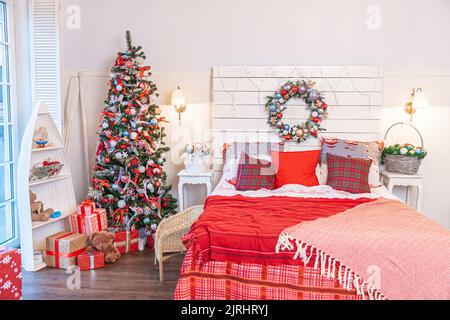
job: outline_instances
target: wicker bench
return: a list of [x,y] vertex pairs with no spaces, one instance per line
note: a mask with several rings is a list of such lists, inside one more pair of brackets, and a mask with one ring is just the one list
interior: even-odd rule
[[203,205],[197,205],[189,208],[165,219],[160,223],[157,229],[155,237],[155,266],[159,261],[159,267],[160,281],[163,281],[163,262],[167,259],[176,254],[184,252],[185,248],[181,240],[182,236],[189,231],[192,225],[199,217],[203,211]]

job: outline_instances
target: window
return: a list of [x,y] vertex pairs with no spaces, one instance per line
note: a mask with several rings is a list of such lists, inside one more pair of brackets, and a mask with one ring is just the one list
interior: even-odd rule
[[4,0],[0,0],[0,102],[0,245],[8,243],[16,242],[18,237],[16,218],[15,201],[15,176],[14,171],[15,149],[13,136],[14,130],[13,112],[11,103],[10,46],[10,40],[8,24],[8,1]]
[[57,128],[61,131],[62,126],[61,107],[60,79],[59,56],[59,25],[60,1],[52,0],[31,0],[32,40],[34,79],[34,104],[40,101],[45,103],[56,124]]

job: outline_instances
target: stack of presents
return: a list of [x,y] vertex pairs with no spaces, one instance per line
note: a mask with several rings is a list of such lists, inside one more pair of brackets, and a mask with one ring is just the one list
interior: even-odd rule
[[[122,255],[133,251],[144,250],[145,244],[153,250],[154,244],[154,234],[142,234],[137,230],[122,230],[114,228],[108,228],[108,223],[106,209],[98,208],[89,199],[77,206],[77,211],[69,217],[70,227],[70,232],[59,232],[46,238],[46,263],[48,267],[67,269],[78,264],[80,270],[90,270],[104,267],[105,263],[113,263]],[[21,299],[21,268],[20,249],[0,249],[0,300]]]
[[78,265],[81,271],[88,270],[104,267],[104,263],[110,263],[114,262],[122,255],[127,253],[144,249],[145,245],[153,249],[154,241],[154,234],[141,236],[138,230],[123,230],[116,228],[108,228],[108,222],[106,209],[96,207],[95,203],[89,200],[85,200],[81,204],[77,206],[77,211],[69,217],[70,227],[71,232],[59,232],[46,238],[46,260],[47,266],[66,269],[74,265]]

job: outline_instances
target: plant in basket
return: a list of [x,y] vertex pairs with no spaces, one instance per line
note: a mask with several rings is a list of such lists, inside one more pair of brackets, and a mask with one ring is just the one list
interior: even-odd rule
[[397,144],[390,146],[384,148],[382,156],[382,162],[384,163],[386,171],[395,172],[406,174],[416,174],[420,166],[421,162],[427,155],[427,151],[422,147],[417,147],[411,144],[407,143],[405,144]]

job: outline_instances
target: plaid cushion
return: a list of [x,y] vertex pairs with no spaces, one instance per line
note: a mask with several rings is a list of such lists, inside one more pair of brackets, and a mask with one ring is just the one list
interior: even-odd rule
[[246,154],[242,152],[239,163],[238,168],[236,187],[236,190],[242,191],[251,190],[258,190],[263,188],[270,189],[274,188],[274,182],[275,174],[271,162],[251,157]]
[[370,189],[368,181],[368,177],[372,161],[371,159],[353,158],[344,157],[333,155],[329,153],[327,154],[328,170],[328,175],[326,184],[337,190],[339,190],[354,193],[369,193]]
[[380,164],[384,143],[383,141],[369,141],[365,142],[340,139],[327,137],[321,137],[322,147],[320,163],[326,166],[327,154],[329,153],[334,155],[355,158],[371,159],[372,163],[369,175],[369,185],[376,186],[380,186]]

